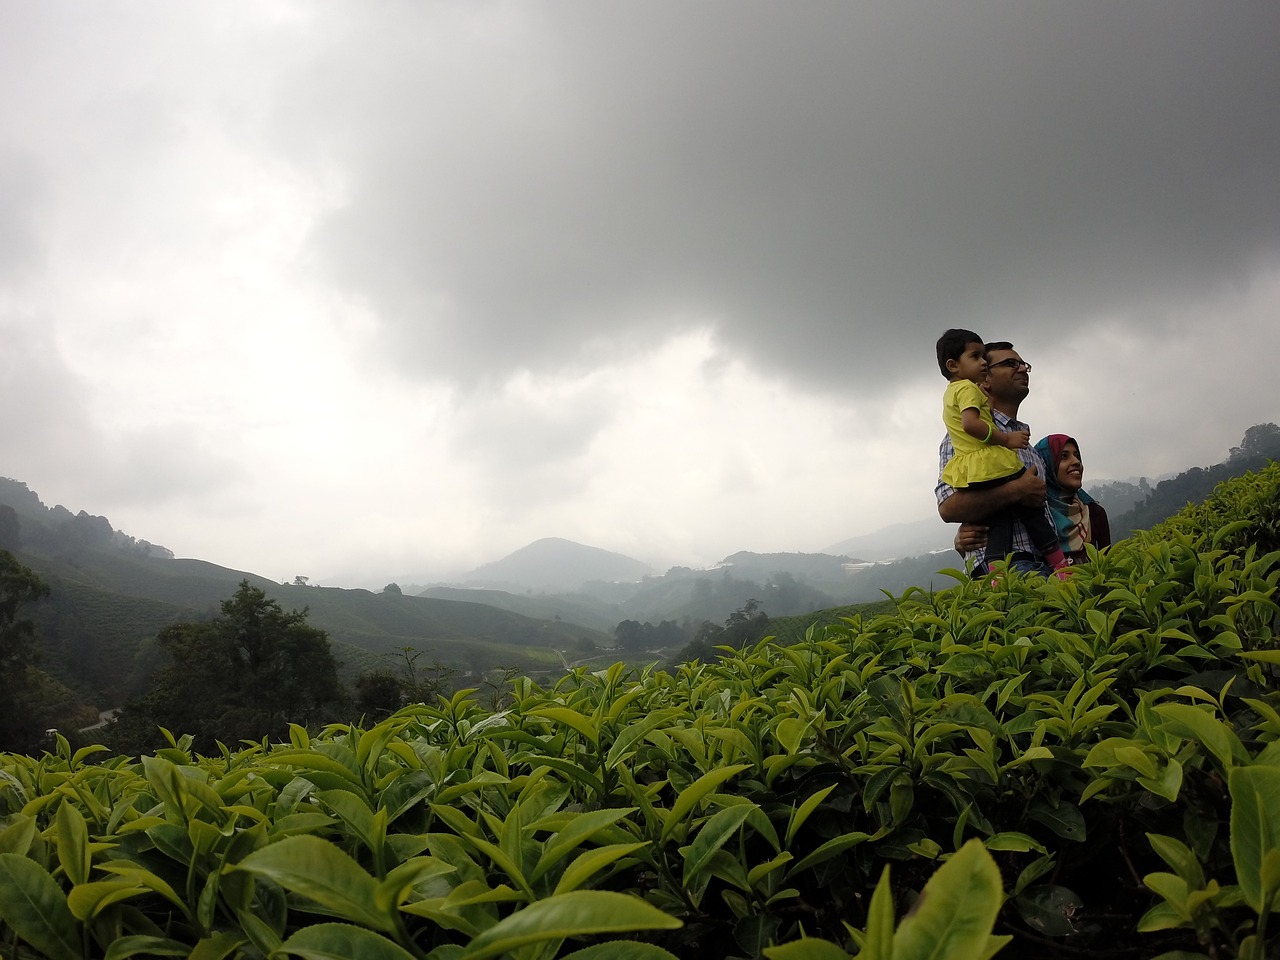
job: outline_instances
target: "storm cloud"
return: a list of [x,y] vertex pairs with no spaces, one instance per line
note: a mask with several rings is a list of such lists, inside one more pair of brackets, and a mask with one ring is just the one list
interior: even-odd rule
[[1278,419],[1271,367],[1280,345],[1280,5],[1197,2],[948,3],[580,2],[93,4],[53,2],[0,7],[0,382],[1,473],[176,551],[283,578],[340,571],[376,582],[404,571],[491,560],[540,536],[563,536],[660,563],[712,561],[733,551],[817,549],[853,534],[931,514],[940,390],[931,344],[950,325],[1013,341],[1036,366],[1027,413],[1035,426],[1079,435],[1094,479],[1152,475],[1219,460],[1252,423]]

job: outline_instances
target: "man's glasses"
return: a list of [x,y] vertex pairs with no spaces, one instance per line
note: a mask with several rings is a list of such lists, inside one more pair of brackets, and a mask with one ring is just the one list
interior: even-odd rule
[[1020,359],[1014,358],[1009,358],[995,363],[988,364],[988,369],[993,369],[999,367],[1007,367],[1013,372],[1017,372],[1022,369],[1030,372],[1032,368],[1031,364]]

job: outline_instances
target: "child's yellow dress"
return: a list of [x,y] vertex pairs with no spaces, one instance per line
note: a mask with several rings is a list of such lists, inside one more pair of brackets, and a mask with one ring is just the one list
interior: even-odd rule
[[981,418],[994,431],[1000,429],[994,424],[988,398],[978,386],[968,379],[961,378],[950,382],[944,394],[943,419],[954,449],[954,455],[945,467],[942,476],[943,481],[955,489],[963,489],[975,484],[1008,477],[1019,472],[1023,466],[1015,451],[1000,445],[989,445],[969,435],[964,429],[962,419],[963,410],[974,407]]

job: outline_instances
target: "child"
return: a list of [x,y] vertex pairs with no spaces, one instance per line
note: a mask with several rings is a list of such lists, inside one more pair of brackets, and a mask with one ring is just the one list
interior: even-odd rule
[[[1029,446],[1029,435],[1026,431],[1004,432],[995,427],[987,397],[978,385],[987,374],[984,343],[974,332],[960,329],[949,329],[937,340],[938,366],[950,383],[944,395],[943,419],[954,449],[954,455],[943,470],[942,480],[956,489],[987,489],[999,486],[1019,477],[1026,470],[1014,450]],[[1002,558],[1012,551],[1014,522],[1020,519],[1037,549],[1060,578],[1064,577],[1067,561],[1059,544],[1057,533],[1045,515],[1043,507],[1018,506],[1012,506],[988,519],[986,556],[990,559]]]

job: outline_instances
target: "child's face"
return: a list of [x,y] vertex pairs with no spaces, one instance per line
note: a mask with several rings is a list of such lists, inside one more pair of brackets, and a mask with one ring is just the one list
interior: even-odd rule
[[948,360],[947,365],[953,380],[963,378],[979,384],[986,378],[988,369],[985,357],[985,349],[983,344],[978,342],[972,342],[967,344],[962,354],[958,360]]

